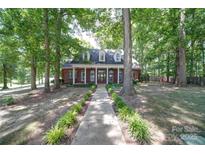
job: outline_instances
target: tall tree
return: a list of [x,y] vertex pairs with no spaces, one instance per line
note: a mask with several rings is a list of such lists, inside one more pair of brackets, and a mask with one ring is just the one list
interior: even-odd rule
[[49,11],[46,7],[44,10],[43,8],[44,18],[44,37],[45,41],[44,39],[45,43],[44,41],[45,55],[46,60],[45,69],[45,86],[44,88],[45,92],[50,92],[50,79],[49,81],[50,75],[50,56],[49,41],[49,26],[48,19],[49,21],[48,14]]
[[186,67],[185,50],[185,26],[184,28],[185,20],[185,9],[180,9],[179,20],[179,47],[177,51],[178,52],[177,55],[177,78],[176,82],[177,86],[185,86],[186,84]]
[[62,21],[64,10],[65,9],[58,9],[56,10],[57,12],[56,24],[55,27],[56,25],[55,32],[55,36],[56,40],[55,42],[56,46],[55,61],[55,77],[54,84],[56,89],[60,88],[60,80],[59,82],[60,76],[60,68],[61,52],[61,33],[62,25]]
[[130,10],[127,8],[123,8],[122,10],[123,14],[124,34],[124,78],[123,87],[120,93],[122,94],[120,95],[131,95],[135,94],[135,90],[133,86],[133,82],[132,67],[132,42],[131,31],[131,27]]

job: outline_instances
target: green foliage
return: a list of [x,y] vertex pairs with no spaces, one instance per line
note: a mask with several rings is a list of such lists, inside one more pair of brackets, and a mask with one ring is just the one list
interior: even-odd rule
[[90,87],[91,91],[96,91],[94,90],[98,87],[95,85],[91,85],[91,89]]
[[85,104],[85,100],[83,98],[79,103],[82,105],[80,106],[84,106]]
[[85,94],[83,99],[77,104],[74,105],[60,118],[52,129],[47,132],[44,138],[47,143],[50,144],[58,144],[65,133],[65,129],[71,127],[77,120],[77,116],[82,110],[85,105],[85,101],[91,97],[92,91],[89,91],[89,92]]
[[80,113],[80,110],[81,112],[83,105],[82,107],[82,102],[79,102],[79,103],[75,105],[72,107],[72,111],[79,113]]
[[93,91],[90,91],[86,93],[83,98],[85,99],[83,100],[87,100],[85,101],[89,100],[90,96],[91,98],[92,92]]
[[11,96],[5,96],[0,100],[0,104],[5,105],[10,105],[14,104],[14,98]]
[[55,127],[53,128],[46,133],[45,139],[48,144],[58,144],[64,135],[64,129],[62,128]]
[[108,88],[108,93],[112,94],[114,91],[112,88]]
[[133,119],[129,120],[129,131],[133,138],[138,141],[142,143],[145,143],[149,141],[150,137],[150,135],[147,124],[142,120],[138,118],[134,118],[136,117],[132,118]]
[[118,111],[120,119],[124,121],[128,121],[130,117],[133,117],[135,113],[133,110],[128,107],[124,106],[125,107],[118,108]]
[[142,119],[138,113],[137,113],[132,109],[126,105],[126,104],[121,97],[114,92],[111,86],[112,85],[107,85],[106,88],[108,91],[108,92],[112,94],[111,96],[114,101],[119,118],[123,121],[128,122],[129,131],[132,137],[136,140],[142,143],[150,142],[149,141],[150,139],[150,135],[149,130],[147,125]]
[[[76,121],[76,116],[75,112],[67,112],[64,116],[59,119],[56,125],[56,127],[60,128],[69,127],[73,125]],[[77,113],[78,108],[76,106],[75,110]]]

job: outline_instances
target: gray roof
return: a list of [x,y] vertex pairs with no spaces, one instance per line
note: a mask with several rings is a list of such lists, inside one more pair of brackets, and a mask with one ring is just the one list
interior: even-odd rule
[[[123,56],[122,54],[121,58],[121,62],[116,62],[114,59],[114,54],[117,53],[112,50],[102,50],[105,51],[105,62],[103,62],[99,61],[99,55],[100,51],[103,51],[99,49],[91,49],[88,51],[90,54],[90,59],[89,64],[122,64],[124,63]],[[83,60],[83,56],[82,55],[78,58],[74,58],[73,60],[69,60],[62,66],[65,67],[72,67],[72,64],[83,64],[87,63]]]

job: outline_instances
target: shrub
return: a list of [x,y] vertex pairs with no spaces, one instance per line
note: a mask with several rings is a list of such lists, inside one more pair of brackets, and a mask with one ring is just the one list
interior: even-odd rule
[[79,102],[81,105],[82,106],[86,105],[85,104],[85,99],[84,98]]
[[128,107],[124,107],[122,108],[121,108],[118,110],[120,119],[124,121],[130,120],[128,119],[134,115],[134,111]]
[[133,80],[133,84],[136,85],[138,84],[138,81],[137,80]]
[[78,114],[82,109],[82,107],[81,103],[77,103],[79,104],[74,105],[73,109],[74,107],[74,112],[75,110]]
[[126,105],[121,98],[118,97],[118,99],[115,103],[118,109],[118,110],[126,107]]
[[148,127],[144,121],[138,118],[135,117],[129,120],[129,132],[130,132],[132,137],[136,140],[137,140],[142,143],[144,143],[148,141],[149,141],[150,135],[148,128]]
[[70,127],[73,123],[74,124],[77,119],[76,120],[76,116],[75,111],[71,112],[67,112],[64,116],[59,119],[56,125],[58,128]]
[[111,98],[112,96],[112,100],[113,99],[117,109],[118,114],[121,120],[125,121],[129,121],[128,122],[129,131],[132,136],[135,140],[137,140],[142,143],[148,142],[150,138],[150,135],[148,127],[145,122],[141,119],[140,115],[135,112],[135,111],[128,107],[121,97],[116,94],[108,84],[107,87],[106,87],[109,93],[112,93]]
[[92,93],[90,90],[89,92],[84,95],[84,98],[86,101],[91,97]]
[[14,98],[11,96],[6,96],[1,100],[1,104],[6,105],[10,105],[14,104]]
[[96,85],[92,85],[90,89],[92,90],[90,91],[94,91],[96,89]]
[[112,94],[114,91],[112,88],[108,88],[108,93]]
[[117,95],[114,91],[112,94],[113,95],[111,95],[113,100],[115,101],[118,96]]
[[55,127],[53,128],[46,133],[46,135],[45,139],[48,144],[58,144],[63,136],[64,136],[64,129],[63,128],[59,128]]

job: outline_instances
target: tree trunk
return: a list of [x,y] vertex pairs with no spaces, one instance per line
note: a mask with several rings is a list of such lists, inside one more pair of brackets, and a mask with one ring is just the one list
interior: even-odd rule
[[50,56],[49,41],[49,35],[48,20],[48,9],[44,8],[46,9],[42,9],[44,10],[44,33],[45,45],[44,43],[45,49],[45,56],[46,60],[45,69],[45,86],[44,88],[45,92],[50,92],[50,80],[49,82],[50,74]]
[[194,71],[193,66],[194,68],[194,42],[196,41],[191,41],[191,51],[190,64],[190,77],[191,77],[195,76],[193,75],[194,73],[193,69]]
[[35,58],[32,54],[31,61],[31,90],[37,89],[36,88],[36,65]]
[[8,89],[7,82],[7,71],[6,64],[3,64],[3,88],[1,89]]
[[179,45],[178,56],[178,60],[179,64],[177,70],[178,68],[178,79],[177,86],[186,86],[187,82],[186,84],[186,67],[185,63],[186,61],[185,54],[185,50],[184,46],[185,42],[185,32],[184,28],[185,16],[185,9],[180,9],[180,14],[179,31]]
[[55,63],[55,77],[54,84],[56,89],[60,88],[60,80],[59,82],[60,76],[60,65],[61,55],[60,51],[61,53],[60,45],[61,35],[62,19],[64,10],[62,9],[61,8],[58,12],[56,23],[56,53],[55,60],[56,58]]
[[176,60],[175,74],[175,84],[178,85],[179,79],[179,51],[177,47],[176,52],[176,58],[175,62]]
[[167,56],[167,69],[166,73],[168,74],[166,74],[167,78],[167,82],[169,82],[170,70],[170,53],[168,53]]
[[130,12],[131,11],[127,8],[123,8],[122,10],[123,14],[124,34],[124,78],[123,87],[120,93],[121,95],[125,94],[126,95],[134,95],[136,93],[134,88],[133,85],[132,65],[132,47],[131,30]]
[[203,73],[203,77],[205,77],[205,55],[204,42],[202,40],[202,61]]

